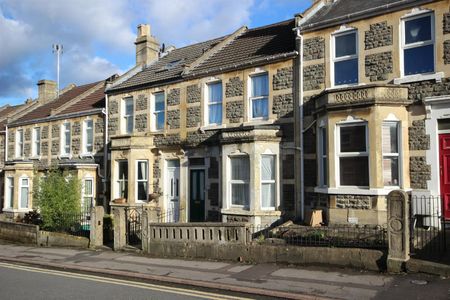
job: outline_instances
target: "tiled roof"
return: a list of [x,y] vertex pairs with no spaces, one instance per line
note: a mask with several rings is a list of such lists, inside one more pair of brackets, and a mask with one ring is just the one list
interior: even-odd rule
[[55,115],[60,115],[78,112],[82,112],[98,108],[104,108],[105,106],[105,97],[104,90],[105,86],[104,85],[100,87],[96,90],[96,91],[74,104],[65,109]]
[[223,40],[225,37],[215,39],[173,50],[165,56],[161,58],[155,63],[149,66],[129,79],[111,88],[110,90],[117,90],[125,88],[149,84],[158,83],[180,79],[185,66],[193,62],[205,52]]
[[[101,81],[97,82],[75,87],[71,89],[64,93],[58,98],[40,106],[26,114],[17,120],[12,123],[17,123],[35,120],[36,119],[41,119],[50,116],[53,109],[57,109],[96,86]],[[64,111],[76,112],[80,111],[84,111],[95,108],[94,103],[104,100],[104,88],[100,88],[101,92],[101,96],[95,93],[98,98],[92,97],[93,93],[73,105],[75,107],[70,106],[66,109]],[[62,112],[57,114],[58,115],[64,114]],[[86,100],[86,103],[83,102]]]
[[243,64],[275,56],[291,53],[295,50],[295,35],[293,29],[295,26],[294,18],[286,21],[248,30],[239,36],[232,42],[217,53],[195,68],[192,73],[196,74],[208,72],[218,73],[222,70],[228,69],[239,66]]
[[[246,30],[240,35],[197,66],[193,67],[188,76],[195,76],[201,73],[209,72],[214,73],[232,69],[241,69],[243,64],[250,64],[257,60],[263,60],[268,61],[273,60],[275,56],[287,54],[293,55],[295,48],[295,36],[293,30],[295,25],[294,18],[286,21],[257,28]],[[182,79],[185,67],[193,63],[209,50],[225,39],[231,36],[227,36],[208,41],[173,50],[168,55],[161,58],[155,63],[121,83],[108,89],[111,91],[139,87],[148,85],[165,83]],[[169,64],[173,64],[172,68]]]
[[377,15],[382,14],[392,9],[418,5],[436,1],[434,0],[405,0],[401,1],[397,0],[338,0],[326,5],[309,18],[305,23],[300,26],[301,28],[309,30],[320,27],[334,26],[333,21],[339,21],[343,22],[351,20],[354,18],[358,19],[366,17],[369,15]]
[[7,119],[11,113],[13,113],[24,106],[24,104],[20,104],[22,105],[9,106],[9,105],[0,110],[0,131],[1,131],[5,130],[5,126],[7,122]]

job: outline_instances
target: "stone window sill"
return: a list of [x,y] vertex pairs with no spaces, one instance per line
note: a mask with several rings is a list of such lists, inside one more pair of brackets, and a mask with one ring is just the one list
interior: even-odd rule
[[93,158],[94,156],[94,154],[92,153],[83,153],[78,156],[81,158]]
[[206,125],[202,127],[200,127],[201,132],[202,131],[215,130],[222,129],[226,128],[226,124],[223,124],[219,125]]
[[260,119],[254,119],[243,123],[244,126],[259,125],[264,125],[273,124],[274,122],[274,120]]
[[30,157],[30,160],[41,160],[41,156],[32,156],[34,157]]
[[436,82],[440,82],[444,76],[444,72],[436,72],[438,73],[426,74],[419,74],[407,76],[402,77],[394,79],[394,84],[403,84],[416,82],[430,80],[435,80]]
[[[392,191],[400,188],[371,188],[373,189],[367,188],[368,189],[360,188],[355,188],[349,187],[351,188],[343,187],[337,188],[315,187],[313,192],[325,194],[340,195],[365,195],[382,196],[386,196]],[[409,188],[401,189],[407,192],[411,191],[410,187]]]
[[58,156],[58,159],[71,159],[72,157],[72,155],[62,155]]

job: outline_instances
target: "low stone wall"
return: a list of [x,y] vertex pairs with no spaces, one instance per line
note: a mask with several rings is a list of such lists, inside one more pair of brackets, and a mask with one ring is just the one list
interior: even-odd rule
[[0,239],[6,240],[14,242],[29,244],[37,244],[39,228],[38,226],[34,225],[2,221],[0,221]]
[[43,247],[60,247],[83,248],[89,248],[89,238],[70,235],[68,234],[53,232],[43,231],[39,231],[37,245]]

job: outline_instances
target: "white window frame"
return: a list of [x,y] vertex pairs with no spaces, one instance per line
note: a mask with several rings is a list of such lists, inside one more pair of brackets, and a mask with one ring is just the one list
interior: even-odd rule
[[[436,62],[437,58],[436,51],[436,46],[435,15],[433,11],[427,10],[418,10],[406,15],[401,18],[400,33],[400,69],[401,79],[407,80],[410,79],[413,81],[420,80],[423,75],[435,74],[436,70]],[[408,75],[405,75],[404,54],[405,50],[433,44],[433,58],[434,62],[433,71],[425,73],[420,73]],[[431,40],[418,42],[412,44],[406,45],[405,40],[405,22],[408,21],[421,18],[428,16],[429,14],[431,17]],[[403,83],[403,80],[397,80],[393,83]]]
[[[32,130],[32,157],[35,158],[39,158],[41,155],[41,128],[39,127],[34,127]],[[37,139],[37,132],[39,132],[39,139]]]
[[[83,121],[83,137],[82,150],[83,148],[82,154],[85,155],[91,155],[94,151],[94,120],[92,119],[87,119]],[[90,152],[88,149],[89,144],[88,137],[88,128],[89,130],[88,123],[90,122],[92,124],[90,128],[92,131],[92,140],[90,144],[92,150]]]
[[[83,178],[83,190],[81,202],[81,207],[84,208],[85,208],[85,198],[91,198],[91,207],[95,206],[94,203],[94,197],[95,191],[94,178],[92,177],[87,177]],[[91,181],[92,186],[92,190],[91,194],[86,194],[86,181]]]
[[[149,187],[149,164],[148,160],[136,160],[136,168],[135,166],[136,173],[135,171],[136,176],[135,195],[136,202],[139,203],[147,202],[148,201]],[[145,200],[139,199],[138,198],[138,187],[140,182],[144,182],[147,188],[146,198]],[[138,173],[139,163],[143,163],[142,162],[146,164],[146,173],[145,175],[146,179],[141,179],[141,181],[138,177]]]
[[[218,79],[217,80],[213,80],[206,83],[205,90],[205,107],[204,120],[204,124],[207,126],[221,126],[223,123],[223,85],[222,80]],[[211,105],[218,105],[219,103],[222,107],[221,123],[210,123],[209,120],[209,109]],[[221,101],[219,102],[210,102],[209,93],[209,86],[211,85],[218,84],[220,83],[222,90]]]
[[[278,196],[277,173],[278,159],[277,161],[278,156],[275,154],[261,154],[260,159],[261,159],[260,168],[260,186],[261,184],[260,191],[261,191],[260,198],[260,204],[261,210],[275,210],[276,207],[278,202]],[[264,156],[268,157],[272,157],[274,162],[274,171],[273,169],[274,175],[274,179],[272,180],[263,180],[262,175],[262,160]],[[274,188],[274,198],[273,200],[274,206],[264,207],[262,201],[262,194],[263,190],[262,188],[263,184],[273,184]]]
[[[344,27],[332,33],[331,38],[331,63],[330,67],[331,87],[343,87],[354,86],[359,85],[360,80],[359,77],[360,72],[359,67],[359,34],[358,30],[352,27],[346,28],[348,27]],[[335,63],[337,62],[355,59],[357,59],[357,76],[358,80],[357,83],[336,85],[335,82]],[[355,33],[356,35],[356,51],[354,55],[349,55],[337,58],[336,57],[336,46],[335,48],[336,43],[335,38],[341,36],[345,35]]]
[[[18,205],[19,209],[29,209],[30,203],[30,181],[29,177],[25,176],[21,176],[19,179],[19,184],[18,201]],[[23,187],[27,188],[27,206],[25,207],[22,206],[22,188],[25,188]],[[27,184],[25,185],[23,185],[22,180],[26,180],[25,179],[27,180]]]
[[[123,182],[124,182],[124,186],[127,191],[127,196],[124,198],[129,198],[128,182],[129,178],[129,162],[126,160],[118,160],[116,161],[117,165],[117,177],[115,182],[117,191],[116,192],[117,197],[115,198],[122,198],[120,187],[122,183]],[[121,162],[126,162],[127,164],[127,179],[122,180],[120,177],[120,163],[123,163]]]
[[[166,123],[166,110],[167,104],[166,99],[166,95],[165,91],[154,91],[156,92],[152,93],[151,100],[152,98],[151,105],[151,130],[155,132],[164,131]],[[156,110],[156,95],[158,94],[162,94],[164,98],[164,110]],[[164,122],[163,127],[158,129],[157,126],[157,115],[161,113],[165,114],[164,115]]]
[[[398,161],[398,185],[384,185],[384,176],[383,177],[383,184],[384,188],[391,189],[400,188],[402,185],[402,147],[401,126],[401,122],[398,120],[391,120],[387,119],[382,122],[382,127],[386,124],[395,124],[397,127],[397,153],[384,153],[382,148],[382,163],[384,159],[384,157],[388,158],[397,157]],[[382,168],[382,171],[384,175],[384,173],[384,168]],[[382,146],[383,144],[383,139],[382,141]]]
[[[328,187],[329,185],[328,166],[329,162],[328,155],[328,128],[324,125],[319,125],[317,130],[318,134],[318,142],[317,140],[318,146],[318,165],[319,175],[318,177],[319,181],[318,183],[319,187]],[[325,134],[326,145],[324,145],[323,140],[323,134]],[[326,160],[326,164],[323,163],[324,159]]]
[[[122,133],[127,134],[131,134],[133,133],[135,124],[134,123],[134,115],[135,111],[134,98],[132,97],[126,97],[122,99],[122,126]],[[133,103],[132,104],[132,113],[127,115],[126,111],[127,103],[129,102]],[[132,132],[128,131],[128,123],[132,121],[132,127],[131,131]]]
[[4,205],[4,209],[12,209],[14,204],[14,177],[12,176],[7,176],[5,179],[5,194]]
[[24,156],[24,129],[18,129],[16,132],[16,138],[15,157],[18,158],[23,158]]
[[[336,149],[337,149],[335,157],[336,167],[335,178],[336,186],[339,187],[345,188],[368,189],[370,186],[370,162],[369,139],[368,122],[364,121],[347,121],[345,122],[341,122],[336,124]],[[340,180],[340,176],[341,172],[340,167],[340,158],[345,157],[368,157],[368,182],[369,186],[361,186],[341,185]],[[365,126],[365,134],[366,152],[347,152],[341,153],[341,143],[340,128],[345,127],[352,127],[355,126]]]
[[[270,100],[269,102],[270,96],[270,81],[269,72],[265,70],[258,70],[248,75],[248,83],[247,87],[248,93],[248,116],[250,121],[263,120],[268,120],[270,117]],[[268,86],[267,95],[253,97],[252,95],[253,79],[255,77],[261,76],[263,75],[267,76]],[[267,117],[253,117],[253,101],[255,100],[264,99],[262,98],[267,98]]]
[[[229,203],[229,207],[234,208],[236,208],[247,209],[251,207],[251,201],[252,199],[250,191],[251,187],[250,188],[251,176],[252,176],[251,171],[251,167],[250,156],[246,154],[241,154],[237,155],[230,155],[228,158],[229,180],[229,185],[228,183],[229,191],[229,197],[228,201]],[[249,162],[249,179],[247,180],[233,180],[232,177],[232,159],[234,158],[247,158]],[[232,188],[233,184],[247,184],[248,188],[248,205],[245,205],[233,204],[232,199]]]
[[[72,136],[71,131],[71,123],[69,122],[63,122],[65,123],[61,124],[61,135],[60,142],[61,140],[60,151],[60,156],[63,157],[70,157],[71,151],[71,140]],[[70,135],[69,136],[69,143],[67,146],[66,141],[66,134]],[[67,150],[68,147],[68,152]]]

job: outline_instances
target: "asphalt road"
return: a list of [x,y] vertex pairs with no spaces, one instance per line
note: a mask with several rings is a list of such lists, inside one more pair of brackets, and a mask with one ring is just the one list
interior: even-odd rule
[[184,299],[188,300],[195,299],[252,299],[247,295],[222,295],[218,292],[212,292],[195,289],[172,286],[163,286],[158,284],[139,282],[74,273],[58,271],[18,265],[0,263],[0,299],[48,299],[123,299]]

